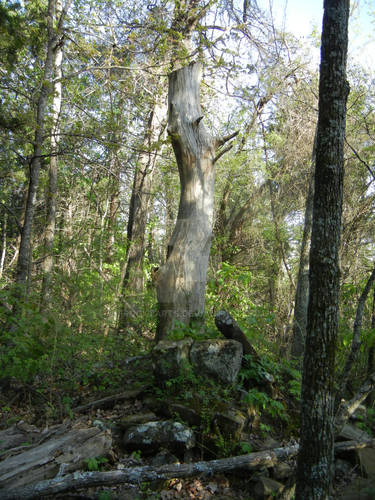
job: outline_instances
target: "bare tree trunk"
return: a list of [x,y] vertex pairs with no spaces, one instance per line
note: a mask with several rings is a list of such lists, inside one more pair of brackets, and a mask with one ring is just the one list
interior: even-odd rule
[[36,126],[34,140],[34,149],[29,168],[29,183],[24,222],[21,238],[16,273],[16,283],[19,285],[26,285],[30,261],[32,231],[34,218],[35,203],[39,180],[39,175],[41,163],[42,147],[44,140],[45,117],[47,105],[47,100],[50,93],[50,86],[53,70],[53,54],[56,47],[56,38],[53,27],[55,4],[55,0],[49,0],[48,5],[47,19],[48,39],[47,50],[40,92],[37,107]]
[[364,288],[358,301],[355,320],[354,319],[353,331],[353,335],[350,353],[349,353],[344,367],[338,379],[339,380],[336,398],[336,409],[340,405],[341,398],[345,397],[345,393],[347,388],[350,375],[353,366],[358,356],[361,345],[361,331],[363,314],[368,295],[375,281],[375,266]]
[[[367,377],[369,377],[374,371],[375,346],[374,341],[373,339],[373,342],[369,349],[368,356],[367,373]],[[375,330],[375,289],[374,287],[373,294],[372,302],[371,323],[371,328]],[[374,396],[374,392],[370,393],[366,401],[369,406],[373,406],[374,401],[375,397]]]
[[162,102],[160,104],[156,104],[150,113],[146,133],[142,147],[142,151],[139,156],[133,182],[132,193],[130,203],[129,216],[127,230],[127,239],[128,243],[126,259],[126,268],[122,288],[123,301],[120,312],[119,323],[119,329],[124,329],[131,319],[132,314],[126,304],[131,297],[126,297],[128,290],[134,299],[130,301],[135,305],[144,289],[143,260],[144,260],[146,237],[146,229],[150,202],[152,194],[152,184],[157,152],[155,145],[158,141],[163,131],[163,122],[166,116],[166,108]]
[[6,234],[7,230],[7,215],[8,215],[5,211],[4,215],[2,227],[2,243],[0,261],[0,278],[1,280],[3,274],[5,261],[6,254],[7,240]]
[[[43,275],[40,310],[43,311],[48,305],[50,301],[51,284],[54,262],[53,249],[54,245],[56,222],[56,212],[57,194],[58,186],[57,182],[58,176],[58,162],[57,158],[58,150],[60,128],[59,123],[62,101],[62,85],[61,81],[62,77],[63,47],[61,43],[56,47],[54,54],[54,70],[55,80],[53,91],[52,116],[51,153],[49,168],[49,179],[46,198],[47,214],[44,245],[45,257],[41,267]],[[62,12],[62,5],[61,0],[56,0],[56,7],[55,18],[59,19]]]
[[349,0],[325,0],[322,35],[316,158],[315,186],[310,258],[309,296],[307,330],[302,387],[300,449],[297,465],[297,477],[296,500],[327,499],[331,493],[334,435],[334,380],[336,343],[338,324],[339,262],[344,169],[344,148],[346,109],[346,104],[349,88],[346,78],[346,67],[348,36]]
[[203,124],[200,103],[201,64],[193,63],[173,72],[169,76],[169,115],[168,130],[178,165],[181,187],[179,209],[176,224],[168,246],[167,261],[161,269],[157,283],[157,293],[159,308],[158,325],[156,335],[156,341],[163,339],[172,328],[179,322],[190,324],[196,320],[201,323],[204,317],[206,277],[212,234],[215,172],[214,165],[216,159],[214,150],[236,134],[217,142],[211,138]]
[[316,153],[316,132],[315,135],[312,156],[311,170],[309,180],[308,192],[306,201],[304,223],[304,227],[301,245],[298,275],[295,296],[293,330],[292,344],[291,349],[291,356],[296,359],[302,359],[306,337],[307,315],[309,291],[309,257],[312,221],[313,207],[314,185],[315,159]]
[[45,131],[45,119],[47,108],[47,101],[51,91],[51,82],[53,73],[54,53],[61,41],[59,38],[62,28],[63,21],[71,0],[67,0],[59,19],[56,28],[54,26],[54,17],[56,6],[56,0],[48,0],[47,23],[48,38],[44,68],[41,84],[41,88],[37,104],[35,133],[34,138],[34,147],[33,156],[30,162],[29,182],[25,213],[24,222],[22,230],[16,273],[16,283],[21,286],[26,285],[30,264],[32,233],[33,227],[36,196],[39,182],[39,174],[40,170]]

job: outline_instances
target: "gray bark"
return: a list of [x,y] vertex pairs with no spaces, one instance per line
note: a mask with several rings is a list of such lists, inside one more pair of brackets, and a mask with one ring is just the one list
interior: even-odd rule
[[[119,319],[119,329],[125,328],[134,315],[132,309],[136,308],[136,303],[144,289],[144,283],[143,262],[145,250],[147,219],[152,192],[152,184],[157,152],[155,145],[160,139],[163,132],[163,124],[166,114],[166,108],[162,100],[154,106],[150,113],[141,152],[139,156],[134,176],[127,229],[127,242],[126,265],[122,288],[122,301]],[[129,300],[132,304],[132,308],[128,307]]]
[[6,254],[7,240],[6,234],[7,230],[7,214],[5,211],[4,215],[2,227],[2,244],[1,248],[0,265],[0,278],[1,280],[3,274],[5,261]]
[[[57,159],[60,129],[59,122],[62,100],[62,75],[63,47],[62,42],[56,46],[54,53],[54,72],[55,80],[53,88],[52,119],[51,144],[51,153],[49,168],[49,178],[46,196],[47,215],[46,220],[45,237],[44,246],[45,258],[42,264],[42,270],[43,276],[41,298],[41,310],[43,311],[48,305],[50,297],[52,275],[54,263],[53,251],[56,225],[56,211],[57,197],[58,163]],[[62,12],[62,5],[61,0],[57,0],[56,5],[55,18],[60,19]]]
[[16,284],[22,287],[26,284],[31,264],[31,246],[36,196],[38,188],[42,154],[42,148],[44,143],[45,127],[45,120],[48,98],[51,92],[51,82],[53,73],[54,53],[60,43],[59,36],[61,32],[63,21],[70,4],[70,0],[67,1],[62,11],[56,28],[54,28],[54,17],[56,5],[56,0],[48,0],[47,21],[48,40],[46,50],[46,54],[40,92],[37,104],[36,115],[36,124],[34,138],[34,146],[33,155],[29,167],[29,182],[24,219],[19,250],[16,272]]
[[297,360],[301,359],[303,355],[306,336],[307,316],[309,289],[309,257],[312,222],[313,207],[314,185],[315,162],[316,158],[316,132],[315,136],[312,155],[311,170],[309,180],[308,192],[306,200],[303,235],[301,244],[299,265],[295,297],[293,327],[293,333],[291,351],[291,356]]
[[78,428],[67,430],[63,424],[52,437],[43,440],[44,436],[40,438],[42,442],[31,447],[25,451],[12,455],[12,450],[7,451],[8,456],[0,463],[0,495],[2,499],[5,492],[48,478],[54,478],[63,464],[67,473],[84,467],[86,459],[102,456],[109,452],[112,444],[112,439],[110,434],[95,427],[85,428]]
[[361,331],[364,308],[369,293],[375,281],[375,266],[362,292],[358,302],[353,328],[353,335],[351,349],[349,353],[344,367],[339,377],[338,376],[339,384],[336,396],[336,409],[339,405],[340,399],[344,398],[352,368],[358,356],[361,345]]
[[16,283],[21,286],[25,285],[27,280],[30,263],[31,245],[32,232],[36,197],[39,181],[39,175],[41,164],[42,149],[44,138],[45,117],[53,70],[53,53],[56,47],[56,38],[53,27],[55,0],[49,0],[48,4],[47,19],[48,39],[47,50],[40,92],[37,104],[37,108],[36,125],[34,139],[34,149],[32,158],[29,167],[29,182],[25,213],[24,222],[22,231],[16,273]]
[[338,325],[339,253],[340,242],[344,168],[344,160],[343,156],[345,132],[346,104],[349,88],[346,78],[346,67],[348,35],[349,0],[325,0],[322,36],[316,157],[315,186],[310,257],[309,297],[307,331],[302,387],[300,447],[297,466],[296,500],[328,498],[331,492],[334,432],[334,382],[336,342]]
[[208,133],[202,122],[202,113],[200,105],[200,90],[201,66],[196,62],[171,73],[169,77],[169,117],[168,130],[178,165],[181,187],[179,210],[175,228],[169,243],[167,260],[160,270],[157,286],[157,294],[159,306],[159,314],[156,341],[162,340],[178,321],[189,325],[194,319],[201,320],[204,314],[206,275],[211,244],[214,194],[214,177],[215,142]]

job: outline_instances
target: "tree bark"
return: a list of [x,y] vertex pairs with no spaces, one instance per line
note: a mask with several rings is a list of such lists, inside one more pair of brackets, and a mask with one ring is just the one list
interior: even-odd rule
[[39,181],[39,174],[41,165],[42,149],[44,139],[45,117],[47,105],[47,100],[50,93],[51,80],[53,71],[53,54],[56,47],[56,38],[53,26],[55,4],[55,0],[49,0],[48,4],[47,19],[48,42],[40,93],[37,104],[36,121],[33,156],[30,162],[29,169],[29,182],[25,214],[21,237],[16,273],[16,281],[17,285],[22,286],[26,285],[30,263],[32,231],[33,227],[35,204],[36,197]]
[[363,314],[368,295],[375,281],[375,266],[362,292],[358,302],[353,328],[353,335],[351,349],[346,360],[345,366],[338,378],[339,382],[336,397],[336,409],[338,408],[341,398],[345,397],[345,395],[349,379],[352,368],[358,356],[361,345],[361,331]]
[[[368,355],[367,372],[367,376],[369,377],[374,371],[374,364],[375,350],[374,339],[369,349]],[[372,301],[371,324],[371,328],[375,330],[375,287],[373,291]],[[370,393],[366,401],[367,404],[372,408],[375,397],[374,399],[374,392]]]
[[152,184],[157,152],[155,145],[163,132],[163,124],[166,114],[166,110],[162,100],[156,104],[150,113],[145,136],[142,146],[142,151],[139,156],[134,176],[127,229],[127,241],[126,266],[122,288],[122,294],[123,300],[121,305],[118,328],[123,330],[131,321],[133,315],[127,305],[130,299],[127,292],[131,292],[133,309],[135,307],[137,300],[144,289],[144,281],[143,264],[145,249],[146,230],[149,208],[152,192]]
[[200,63],[192,63],[187,66],[172,72],[169,77],[169,119],[168,130],[178,165],[181,187],[179,210],[175,228],[168,246],[167,260],[160,270],[157,286],[157,294],[159,306],[159,313],[156,340],[158,341],[164,338],[170,330],[180,322],[188,325],[194,320],[202,321],[204,314],[206,275],[211,244],[214,194],[214,177],[215,142],[208,133],[202,122],[202,114],[200,104],[200,90],[201,68]]
[[1,247],[0,266],[0,278],[1,280],[3,274],[5,261],[7,244],[7,220],[8,214],[5,212],[4,214],[2,228],[2,243]]
[[346,61],[347,57],[349,0],[325,0],[322,35],[316,158],[315,186],[310,258],[309,296],[307,330],[302,387],[301,423],[300,442],[301,448],[298,456],[296,500],[329,498],[331,488],[332,476],[334,429],[334,386],[335,356],[338,321],[339,264],[338,254],[340,245],[343,184],[344,170],[344,146],[346,111],[346,104],[349,88],[346,78]]
[[[53,251],[56,225],[56,210],[58,186],[58,154],[59,134],[60,130],[59,123],[62,101],[62,83],[63,43],[61,43],[56,46],[53,63],[55,80],[53,88],[52,119],[51,144],[49,171],[49,177],[46,198],[47,213],[46,222],[44,246],[45,257],[41,267],[43,275],[40,310],[43,312],[50,302],[51,285],[54,261]],[[57,20],[61,17],[62,11],[62,4],[61,0],[56,1],[55,17]]]
[[21,237],[16,272],[16,284],[24,289],[23,294],[26,290],[25,286],[27,281],[31,263],[31,245],[36,196],[39,183],[39,176],[41,165],[42,153],[45,131],[45,120],[47,108],[47,102],[51,92],[51,82],[53,73],[54,53],[61,42],[58,37],[61,33],[63,21],[69,7],[71,0],[67,0],[59,19],[56,28],[54,26],[54,17],[56,6],[56,0],[48,0],[47,25],[48,38],[41,87],[37,104],[33,154],[29,166],[29,183],[26,204],[24,220]]
[[66,472],[71,472],[83,467],[86,459],[105,455],[110,450],[112,443],[111,435],[95,427],[66,429],[65,425],[62,425],[60,431],[43,442],[15,455],[10,454],[12,450],[8,450],[10,455],[0,463],[0,497],[3,498],[3,492],[27,485],[48,478],[55,477],[59,471],[59,467],[64,464]]
[[297,282],[295,295],[293,327],[291,353],[292,359],[301,360],[303,356],[306,336],[307,315],[309,292],[309,257],[313,208],[314,184],[314,179],[316,155],[316,132],[315,136],[312,155],[311,170],[309,180],[308,192],[306,201],[304,223],[304,227],[301,245]]

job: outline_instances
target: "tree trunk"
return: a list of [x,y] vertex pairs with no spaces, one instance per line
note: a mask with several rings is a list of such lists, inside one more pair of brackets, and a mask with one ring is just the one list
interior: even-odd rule
[[[47,190],[46,199],[47,213],[44,244],[45,258],[42,264],[43,281],[42,281],[41,304],[40,308],[42,312],[48,305],[50,301],[51,284],[54,262],[53,252],[56,223],[56,215],[58,166],[57,156],[58,152],[59,136],[60,129],[59,122],[62,100],[62,75],[63,47],[61,43],[56,47],[54,54],[54,70],[55,80],[53,92],[52,115],[51,153],[49,168],[49,180]],[[60,0],[56,0],[56,7],[55,18],[59,19],[62,12],[62,4]]]
[[195,319],[202,319],[204,314],[206,275],[211,242],[213,217],[215,144],[203,124],[200,103],[200,90],[201,66],[197,62],[172,72],[169,77],[169,119],[168,130],[178,165],[181,187],[179,210],[175,228],[168,246],[167,261],[161,269],[157,285],[157,293],[159,305],[159,314],[156,341],[162,340],[178,321],[188,325]]
[[30,263],[32,231],[34,218],[35,203],[39,180],[39,174],[41,165],[42,147],[44,140],[45,117],[47,105],[47,100],[50,93],[51,78],[53,71],[53,54],[56,47],[56,38],[53,27],[55,0],[49,0],[48,5],[47,19],[48,39],[47,50],[40,92],[37,104],[37,108],[36,125],[34,139],[34,149],[32,158],[29,167],[29,183],[24,222],[22,230],[16,273],[16,283],[21,286],[26,285]]
[[335,409],[337,409],[340,403],[341,399],[345,397],[352,368],[358,356],[362,344],[361,337],[361,329],[364,310],[368,295],[375,281],[375,266],[364,288],[358,301],[355,320],[353,326],[353,335],[351,349],[347,357],[345,365],[341,373],[338,378],[338,385],[335,403]]
[[297,360],[302,359],[305,344],[307,320],[307,313],[309,293],[309,257],[311,233],[313,208],[314,184],[315,163],[316,151],[316,132],[315,136],[312,155],[312,159],[308,190],[305,209],[304,226],[300,252],[299,266],[295,296],[293,327],[293,333],[291,351],[291,356]]
[[[127,229],[127,243],[126,268],[122,288],[123,303],[120,310],[119,325],[119,329],[125,328],[132,316],[129,309],[126,305],[131,298],[132,305],[136,308],[136,303],[144,289],[143,261],[145,252],[146,230],[150,202],[152,191],[152,183],[157,151],[155,145],[160,138],[163,131],[162,124],[166,115],[166,107],[162,104],[156,104],[150,113],[145,137],[142,146],[142,151],[139,156],[133,182],[132,194],[131,196]],[[132,297],[128,297],[127,291],[130,291]]]
[[[369,377],[374,371],[374,366],[375,350],[374,339],[369,349],[368,355],[367,372],[367,376]],[[372,301],[371,324],[371,328],[375,330],[375,289],[374,287]],[[370,393],[366,401],[367,404],[372,408],[375,397],[374,399],[374,392]]]
[[1,279],[3,274],[5,261],[6,254],[7,240],[7,215],[8,215],[5,211],[4,215],[2,227],[2,243],[1,247],[0,266],[0,281]]
[[307,330],[302,389],[300,449],[297,466],[297,476],[296,499],[324,499],[330,496],[332,477],[334,430],[334,386],[335,356],[338,321],[339,263],[338,255],[340,243],[344,165],[343,157],[345,132],[346,104],[349,89],[346,79],[346,66],[348,35],[349,0],[325,0],[324,5],[319,93],[319,109],[317,133],[315,186],[310,258],[309,296]]

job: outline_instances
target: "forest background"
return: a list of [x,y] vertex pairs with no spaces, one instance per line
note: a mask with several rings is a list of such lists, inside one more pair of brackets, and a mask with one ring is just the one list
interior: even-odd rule
[[[169,337],[215,337],[214,314],[223,307],[233,314],[257,349],[275,361],[302,357],[308,289],[308,258],[319,72],[315,55],[320,43],[320,27],[301,40],[287,32],[266,6],[249,1],[239,4],[230,1],[84,2],[30,1],[22,3],[0,2],[0,76],[0,187],[1,239],[0,272],[1,371],[3,383],[16,378],[48,397],[53,411],[58,388],[70,396],[87,383],[103,391],[122,384],[122,359],[152,348],[158,314],[155,285],[176,220],[180,186],[177,166],[167,131],[167,92],[169,71],[197,59],[203,64],[202,103],[205,126],[218,138],[239,131],[235,139],[217,156],[216,170],[214,228],[206,287],[206,324],[204,332],[193,324],[178,323]],[[358,301],[372,271],[374,258],[374,74],[361,56],[349,52],[348,75],[351,90],[348,102],[345,162],[346,169],[341,249],[340,319],[337,364],[341,371],[350,346]],[[374,368],[374,300],[368,300],[364,306],[361,349],[352,373],[353,391]],[[13,410],[2,400],[2,416],[7,420]],[[359,5],[374,20],[371,5]],[[359,10],[352,4],[352,17]]]

